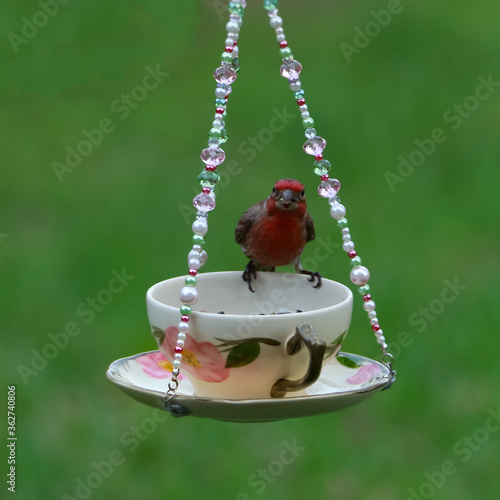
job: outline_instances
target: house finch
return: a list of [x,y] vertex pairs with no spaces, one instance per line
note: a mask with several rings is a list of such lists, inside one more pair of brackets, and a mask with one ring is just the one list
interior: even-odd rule
[[242,276],[243,280],[247,282],[249,289],[253,292],[251,281],[257,278],[256,271],[275,271],[275,267],[292,264],[298,273],[310,275],[309,281],[314,282],[317,278],[317,284],[313,286],[318,289],[321,285],[321,275],[317,272],[307,271],[302,268],[300,257],[307,242],[314,240],[315,236],[314,223],[307,210],[304,186],[297,180],[286,178],[276,182],[272,192],[267,199],[252,205],[243,215],[237,224],[235,234],[236,242],[241,245],[243,251],[250,260]]

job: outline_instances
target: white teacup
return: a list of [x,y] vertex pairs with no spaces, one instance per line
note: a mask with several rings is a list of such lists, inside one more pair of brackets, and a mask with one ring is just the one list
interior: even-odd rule
[[[328,358],[337,354],[350,324],[352,309],[352,291],[342,284],[323,278],[321,288],[314,288],[306,275],[282,273],[259,272],[252,285],[256,293],[251,292],[241,276],[241,272],[200,273],[197,284],[199,298],[190,316],[189,327],[182,355],[181,371],[191,382],[197,396],[228,399],[244,399],[282,397],[289,391],[299,391],[315,382],[320,375],[322,363]],[[150,324],[161,352],[172,363],[180,318],[180,303],[179,294],[184,285],[184,276],[157,283],[147,291],[147,307]]]

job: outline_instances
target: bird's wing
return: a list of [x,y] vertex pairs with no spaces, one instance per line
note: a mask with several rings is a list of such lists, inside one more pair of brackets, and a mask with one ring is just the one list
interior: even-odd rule
[[235,239],[237,244],[244,245],[248,232],[255,221],[258,215],[265,211],[265,200],[264,200],[251,206],[242,216],[237,224],[235,231]]
[[306,243],[315,239],[315,230],[313,221],[309,213],[305,213],[306,225]]

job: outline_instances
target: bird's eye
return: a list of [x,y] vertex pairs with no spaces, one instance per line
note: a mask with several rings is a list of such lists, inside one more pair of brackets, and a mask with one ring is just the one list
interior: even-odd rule
[[300,194],[302,198],[303,197],[305,196],[305,189],[303,189]]
[[278,195],[278,190],[277,188],[273,188],[273,195],[276,196]]

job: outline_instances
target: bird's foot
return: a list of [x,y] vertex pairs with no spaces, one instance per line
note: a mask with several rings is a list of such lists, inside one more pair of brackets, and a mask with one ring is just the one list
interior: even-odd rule
[[308,281],[313,282],[317,279],[317,283],[312,287],[316,288],[320,288],[322,283],[322,277],[320,273],[303,270],[302,269],[299,273],[309,275]]
[[253,262],[251,260],[247,265],[244,272],[243,271],[242,278],[243,280],[248,283],[248,287],[251,292],[253,293],[255,292],[252,288],[251,284],[252,278],[255,279],[257,278],[256,268]]

